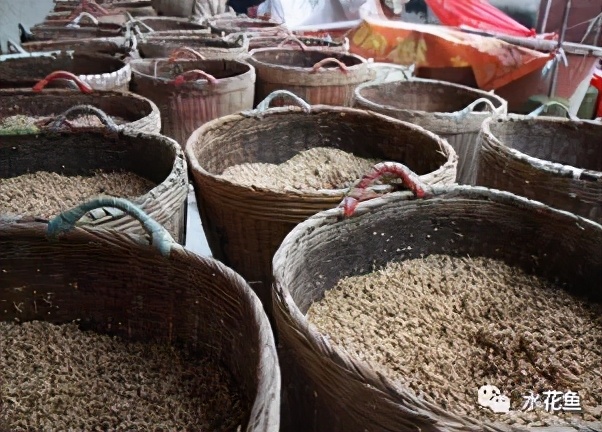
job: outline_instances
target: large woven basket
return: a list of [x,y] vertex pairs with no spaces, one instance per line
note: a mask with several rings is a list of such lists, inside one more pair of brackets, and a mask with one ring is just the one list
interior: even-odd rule
[[303,109],[297,107],[267,108],[271,98],[267,98],[258,110],[223,117],[207,124],[195,131],[188,141],[186,153],[191,170],[203,225],[213,255],[244,276],[256,291],[266,307],[270,310],[271,300],[269,285],[272,275],[271,262],[273,254],[289,231],[297,224],[313,214],[336,205],[346,193],[346,189],[288,192],[241,185],[219,176],[227,167],[244,163],[282,163],[302,151],[315,147],[335,147],[362,157],[404,162],[419,172],[423,180],[430,184],[455,182],[457,157],[447,142],[422,128],[377,114],[343,107],[310,106],[300,101]]
[[167,59],[135,60],[131,62],[134,78],[132,85],[132,90],[156,103],[161,113],[163,133],[179,142],[184,147],[190,135],[205,122],[243,110],[252,108],[255,80],[255,70],[247,64],[233,60],[178,60],[170,63]]
[[476,184],[498,189],[507,190],[519,195],[543,202],[553,207],[565,210],[602,223],[602,123],[590,121],[582,121],[548,117],[528,117],[511,115],[507,117],[487,120],[483,124],[480,140],[481,151]]
[[385,83],[372,82],[360,85],[355,91],[353,106],[374,111],[416,124],[445,138],[452,146],[458,155],[458,182],[462,184],[474,184],[476,176],[476,164],[478,160],[478,149],[477,140],[483,121],[489,116],[507,114],[507,102],[494,94],[460,85],[434,80],[413,79],[408,81],[397,81]]
[[184,47],[193,49],[201,55],[202,59],[233,60],[240,58],[248,53],[248,47],[249,41],[243,37],[238,39],[234,38],[223,38],[213,35],[183,36],[157,35],[156,37],[153,33],[139,40],[137,46],[137,56],[141,58],[168,58],[172,53],[180,48]]
[[0,88],[14,88],[31,87],[50,74],[55,71],[64,71],[72,73],[95,90],[107,90],[128,91],[131,78],[131,67],[123,61],[106,54],[65,51],[48,52],[0,56]]
[[[134,341],[165,344],[184,348],[222,362],[232,375],[244,398],[244,420],[239,430],[246,432],[279,432],[280,374],[274,339],[267,319],[256,296],[240,276],[217,261],[196,255],[173,242],[161,226],[129,203],[121,200],[91,201],[48,223],[0,219],[0,260],[4,274],[0,281],[0,302],[21,304],[22,308],[0,308],[0,320],[24,322],[38,320],[59,324],[78,321],[81,328]],[[110,230],[73,228],[78,216],[95,208],[117,206],[145,224],[154,244],[149,246],[147,238]],[[52,296],[52,302],[39,301]]]
[[[0,141],[0,178],[10,178],[38,171],[54,172],[64,175],[88,175],[97,170],[109,171],[124,170],[138,175],[154,182],[157,186],[132,201],[165,227],[177,241],[183,243],[185,235],[185,203],[188,192],[188,181],[187,168],[183,153],[175,141],[163,136],[135,131],[120,130],[104,119],[109,126],[105,128],[82,129],[64,132],[60,126],[65,119],[75,113],[71,110],[36,135],[24,134],[2,135]],[[137,221],[121,212],[108,208],[96,210],[87,214],[81,221],[91,227],[116,229],[139,234],[144,230]]]
[[356,55],[321,49],[314,49],[287,47],[279,48],[264,48],[251,51],[248,61],[257,70],[256,103],[258,103],[274,91],[282,89],[291,91],[311,104],[320,104],[340,106],[351,106],[355,89],[358,85],[371,80],[375,78],[375,72],[369,68],[366,60]]
[[[299,225],[288,235],[274,256],[274,312],[279,340],[284,396],[290,409],[294,431],[371,432],[423,431],[434,432],[520,431],[575,432],[573,428],[526,428],[513,424],[485,424],[473,418],[458,416],[376,371],[364,361],[337,346],[308,322],[305,316],[311,304],[317,301],[342,278],[367,273],[386,264],[437,254],[492,258],[568,285],[573,293],[590,295],[595,302],[602,302],[602,248],[602,225],[512,194],[479,187],[448,185],[430,188],[430,197],[416,200],[412,192],[399,192],[359,204],[353,216],[344,218],[342,208],[332,209],[318,214]],[[582,431],[600,431],[599,424]]]
[[[34,90],[26,89],[8,89],[0,90],[0,121],[7,116],[23,115],[33,117],[48,117],[53,118],[73,107],[85,105],[95,107],[114,120],[118,118],[124,121],[122,125],[125,129],[158,134],[161,129],[161,120],[159,110],[153,102],[136,94],[110,91],[96,92],[72,74],[58,71],[52,74],[34,86]],[[78,91],[59,89],[42,89],[51,82],[65,78],[76,84]]]

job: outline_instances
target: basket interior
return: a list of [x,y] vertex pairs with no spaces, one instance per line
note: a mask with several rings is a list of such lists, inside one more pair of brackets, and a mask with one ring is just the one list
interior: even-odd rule
[[107,171],[124,170],[141,176],[159,185],[171,174],[177,152],[176,146],[168,144],[163,137],[157,136],[121,134],[114,136],[98,131],[89,132],[47,133],[36,135],[4,135],[0,141],[0,178],[10,178],[33,172],[42,171],[53,172],[68,176],[83,175],[91,175],[93,171],[100,169]]
[[248,72],[250,70],[250,66],[242,62],[222,60],[201,60],[203,61],[190,60],[178,61],[174,63],[170,63],[164,59],[156,59],[154,60],[144,60],[131,63],[132,70],[137,73],[152,77],[167,79],[174,79],[179,75],[186,71],[199,69],[209,74],[218,79],[228,78],[238,76]]
[[218,20],[211,24],[216,29],[226,29],[230,30],[235,29],[247,30],[254,29],[269,29],[280,26],[279,24],[267,21],[262,20],[242,19],[229,19],[224,20]]
[[490,125],[491,133],[504,145],[514,149],[529,156],[544,160],[567,165],[578,168],[602,172],[602,126],[594,123],[579,122],[577,123],[565,120],[556,120],[539,118],[537,119],[513,120],[515,119],[492,121]]
[[26,42],[21,45],[28,52],[50,51],[65,50],[72,50],[78,52],[97,52],[111,55],[120,54],[126,54],[126,49],[115,42],[106,39],[98,38],[88,38],[82,39],[73,38],[69,39],[66,39],[50,41],[32,42]]
[[[488,99],[497,107],[502,105],[497,98],[485,95],[472,90],[459,88],[443,84],[408,81],[395,81],[393,82],[385,83],[363,87],[359,92],[362,97],[375,104],[388,106],[399,109],[433,112],[450,113],[460,111],[476,100],[484,97]],[[474,111],[483,111],[488,108],[483,104],[479,104]]]
[[17,115],[24,115],[34,117],[58,116],[75,105],[91,105],[98,108],[110,116],[118,117],[128,122],[133,122],[141,119],[152,113],[152,107],[148,101],[140,97],[134,97],[119,93],[98,92],[90,95],[82,94],[77,91],[59,90],[52,90],[48,89],[41,94],[26,92],[4,96],[0,91],[0,120],[6,117]]
[[119,70],[125,66],[124,62],[109,55],[103,54],[90,54],[78,52],[71,55],[64,53],[57,56],[50,57],[46,56],[39,56],[27,58],[12,58],[0,62],[0,88],[10,88],[16,86],[32,86],[54,71],[61,70],[70,72],[76,75],[96,75],[113,73]]
[[[270,49],[253,53],[252,57],[259,62],[273,65],[304,68],[311,68],[318,62],[327,58],[334,58],[338,60],[348,67],[363,64],[360,58],[338,52],[312,50],[290,49],[282,48],[284,49]],[[325,69],[339,68],[335,63],[324,64]]]
[[260,119],[256,117],[238,117],[227,122],[216,122],[200,136],[199,141],[194,144],[194,152],[200,165],[211,174],[219,175],[228,167],[239,164],[259,162],[277,164],[284,162],[302,151],[317,147],[334,147],[361,157],[402,162],[418,174],[426,174],[436,170],[446,163],[448,156],[442,152],[439,142],[431,136],[400,122],[393,123],[362,111],[315,109],[310,115],[298,110],[283,109],[277,113],[271,113]]

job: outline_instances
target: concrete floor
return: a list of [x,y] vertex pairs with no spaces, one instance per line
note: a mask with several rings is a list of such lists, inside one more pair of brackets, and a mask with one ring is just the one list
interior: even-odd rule
[[187,216],[185,248],[202,256],[212,256],[204,231],[200,217],[194,192],[193,186],[189,185]]

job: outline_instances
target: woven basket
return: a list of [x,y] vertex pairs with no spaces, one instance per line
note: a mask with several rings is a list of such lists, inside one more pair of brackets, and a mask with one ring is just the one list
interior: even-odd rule
[[211,31],[209,27],[198,23],[192,22],[185,18],[169,17],[141,17],[130,22],[129,24],[134,28],[136,28],[138,33],[142,34],[165,35],[170,35],[174,36],[179,35],[187,35],[191,37],[194,35],[206,34],[210,34]]
[[132,90],[156,103],[161,112],[163,133],[179,142],[184,147],[190,135],[205,122],[243,110],[252,108],[255,80],[255,70],[245,63],[233,60],[179,60],[172,62],[166,59],[155,60],[135,60],[131,62],[134,78],[132,85]]
[[117,37],[122,35],[122,25],[114,23],[98,23],[80,22],[78,27],[68,27],[69,21],[58,20],[54,21],[48,21],[45,23],[36,25],[31,28],[31,32],[35,41],[56,40],[67,38],[89,38],[112,37]]
[[131,77],[131,67],[123,61],[105,54],[62,51],[49,52],[0,56],[0,88],[19,88],[33,86],[54,71],[64,71],[72,73],[95,90],[105,90],[128,91]]
[[[232,375],[246,402],[244,421],[239,430],[247,432],[278,432],[279,426],[280,374],[274,339],[267,319],[259,301],[242,277],[215,260],[195,255],[176,244],[159,224],[125,200],[97,200],[85,204],[46,224],[41,222],[0,220],[0,261],[5,274],[11,275],[0,279],[0,301],[22,305],[20,314],[14,307],[0,309],[0,320],[21,322],[41,320],[58,324],[79,321],[81,328],[134,341],[182,346],[194,353],[201,353],[222,362]],[[78,216],[94,208],[109,206],[127,212],[144,224],[154,242],[151,247],[146,238],[115,231],[73,228]],[[52,297],[52,302],[39,301],[48,295]]]
[[138,57],[143,58],[167,58],[176,50],[183,47],[191,48],[200,53],[203,59],[228,60],[234,60],[242,57],[248,53],[248,47],[249,41],[243,37],[239,39],[221,38],[214,35],[180,36],[173,36],[157,35],[152,34],[139,40],[137,45]]
[[[125,121],[122,126],[126,129],[154,134],[159,134],[161,127],[160,111],[152,101],[132,93],[114,92],[110,91],[102,92],[95,92],[88,86],[73,75],[65,72],[54,72],[36,85],[33,90],[27,89],[8,89],[0,90],[0,121],[5,117],[17,115],[24,115],[32,117],[55,117],[74,106],[89,105],[99,109],[110,118],[117,117]],[[75,92],[61,89],[46,89],[40,93],[45,86],[53,81],[66,79],[77,85],[79,91]]]
[[378,112],[402,120],[417,124],[445,138],[452,146],[458,155],[458,182],[462,184],[474,184],[477,170],[478,152],[477,140],[483,121],[492,115],[507,114],[507,102],[494,94],[455,84],[440,81],[416,79],[408,81],[397,81],[385,83],[372,82],[361,85],[355,90],[353,106]]
[[341,106],[351,106],[355,88],[360,84],[374,79],[376,73],[368,67],[368,63],[362,58],[356,55],[321,49],[290,48],[265,48],[251,51],[248,61],[257,70],[257,82],[255,100],[257,104],[275,90],[283,89],[291,91],[311,104],[319,104]]
[[[188,192],[188,179],[186,163],[182,152],[176,142],[164,136],[136,131],[119,130],[109,119],[103,118],[106,128],[90,128],[66,131],[60,126],[71,115],[76,114],[77,110],[70,110],[34,136],[27,134],[2,135],[0,142],[0,160],[5,161],[0,166],[0,178],[10,178],[37,171],[55,172],[64,175],[87,175],[98,169],[105,171],[123,170],[131,172],[154,182],[157,186],[132,201],[164,226],[177,241],[183,243],[185,236],[185,203]],[[87,214],[81,221],[90,227],[115,229],[140,234],[144,230],[137,221],[121,212],[110,209],[98,209]]]
[[229,17],[209,20],[208,23],[212,32],[218,35],[226,35],[234,33],[261,33],[267,35],[287,35],[289,34],[285,26],[272,21],[260,19],[241,17]]
[[32,53],[37,52],[58,51],[58,50],[79,52],[88,53],[96,53],[107,54],[116,57],[123,57],[130,52],[130,46],[124,37],[116,37],[112,38],[85,38],[63,39],[55,41],[27,42],[20,44],[25,51]]
[[602,124],[591,121],[579,121],[559,118],[545,117],[534,118],[514,115],[501,118],[488,120],[484,122],[480,139],[481,153],[478,167],[477,184],[507,191],[543,202],[553,207],[566,210],[602,224]]
[[[318,300],[343,277],[365,274],[390,262],[397,262],[435,254],[495,258],[541,276],[568,283],[575,293],[592,295],[594,301],[601,302],[602,271],[602,226],[587,220],[505,192],[470,186],[447,185],[432,187],[431,198],[415,199],[412,192],[399,192],[359,204],[353,216],[345,218],[341,208],[332,209],[318,214],[296,227],[286,238],[274,256],[274,312],[279,340],[284,395],[290,399],[286,402],[292,407],[294,431],[365,432],[427,431],[432,432],[522,431],[575,432],[573,428],[526,428],[516,425],[484,424],[475,419],[456,415],[382,375],[362,360],[335,345],[306,320],[305,315],[312,303]],[[601,430],[593,424],[587,431]]]
[[457,157],[447,142],[421,128],[377,114],[343,107],[309,106],[302,101],[298,101],[304,108],[291,107],[266,109],[271,99],[267,98],[255,111],[223,117],[207,124],[195,131],[188,141],[186,153],[191,170],[203,225],[213,255],[244,276],[254,288],[269,311],[271,304],[270,289],[272,256],[288,232],[297,224],[315,213],[336,205],[345,194],[346,189],[289,192],[242,186],[219,176],[225,169],[234,165],[253,162],[280,163],[289,159],[299,152],[315,147],[334,147],[364,157],[405,162],[418,171],[426,183],[454,183],[456,174]]

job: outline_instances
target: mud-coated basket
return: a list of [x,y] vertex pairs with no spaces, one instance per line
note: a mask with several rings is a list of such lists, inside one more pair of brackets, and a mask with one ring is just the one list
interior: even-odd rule
[[195,130],[208,121],[243,110],[252,108],[255,82],[255,70],[247,64],[237,60],[177,60],[172,62],[168,59],[144,59],[131,61],[133,75],[132,90],[156,103],[161,113],[162,130],[164,134],[176,140],[184,148],[189,137]]
[[78,38],[55,40],[51,41],[27,42],[21,43],[21,48],[27,52],[34,53],[32,52],[64,51],[71,51],[87,53],[97,53],[123,57],[127,55],[131,49],[130,45],[125,37],[114,37],[112,38]]
[[[571,432],[574,428],[527,428],[514,424],[486,424],[474,418],[457,415],[375,370],[363,360],[335,344],[306,319],[307,310],[342,278],[366,274],[387,264],[438,254],[496,259],[542,277],[568,284],[572,293],[590,296],[592,301],[602,302],[602,248],[602,226],[585,219],[509,193],[471,186],[446,185],[427,188],[425,198],[418,198],[411,192],[396,192],[358,205],[354,214],[344,217],[344,208],[335,208],[318,214],[297,226],[284,240],[274,257],[273,304],[283,382],[283,420],[290,415],[294,431],[364,432],[423,431],[435,432],[522,431]],[[579,430],[600,430],[593,425]],[[475,411],[479,408],[475,396]]]
[[311,104],[320,104],[338,106],[351,106],[355,88],[361,84],[374,79],[376,73],[368,65],[365,59],[356,55],[323,49],[286,47],[258,49],[251,51],[248,61],[257,70],[257,80],[255,100],[257,104],[275,90],[287,90],[297,95]]
[[475,184],[478,156],[477,140],[483,121],[490,116],[507,114],[507,102],[495,94],[464,86],[435,80],[413,79],[406,81],[396,81],[384,83],[371,82],[360,85],[355,90],[353,106],[359,108],[370,110],[419,125],[432,132],[446,139],[458,154],[458,184]]
[[[161,120],[158,107],[151,101],[136,94],[110,91],[96,92],[72,74],[60,71],[56,71],[48,76],[31,89],[0,89],[0,123],[3,118],[18,115],[23,115],[31,117],[46,117],[53,118],[73,107],[85,105],[95,107],[114,121],[118,118],[122,121],[121,125],[126,129],[154,134],[160,133],[161,127]],[[65,79],[76,85],[76,91],[71,90],[43,88],[50,83]]]
[[303,151],[316,147],[333,147],[362,157],[403,162],[414,168],[428,184],[454,183],[456,175],[457,156],[449,144],[437,136],[419,127],[374,113],[342,107],[310,106],[302,101],[297,101],[303,108],[294,107],[268,108],[271,98],[281,95],[278,91],[261,104],[259,109],[220,118],[196,130],[187,143],[186,154],[191,171],[203,226],[213,255],[241,274],[253,287],[269,312],[271,305],[270,283],[272,275],[271,262],[274,253],[286,235],[295,225],[318,212],[335,206],[346,193],[346,189],[303,190],[292,192],[245,186],[220,176],[227,167],[245,163],[282,163]]
[[64,71],[72,73],[95,90],[105,90],[128,91],[131,78],[131,67],[123,61],[106,54],[63,51],[48,52],[0,56],[0,88],[14,88],[31,87],[50,74],[55,71]]
[[602,223],[602,123],[555,117],[536,117],[511,115],[501,118],[492,118],[484,122],[479,138],[481,150],[476,181],[478,185],[509,191],[521,195]]
[[[10,178],[39,171],[52,172],[67,176],[80,175],[90,175],[98,169],[106,172],[123,170],[152,181],[156,186],[142,195],[131,200],[167,229],[178,242],[183,243],[185,235],[186,201],[188,190],[187,165],[182,151],[175,141],[164,136],[136,131],[121,130],[108,119],[104,118],[105,128],[91,128],[67,131],[61,126],[65,120],[76,114],[76,110],[69,110],[37,134],[3,134],[0,138],[0,178]],[[137,221],[123,213],[109,208],[102,208],[89,213],[80,221],[87,226],[120,230],[140,234],[143,230]]]
[[131,57],[148,58],[168,58],[175,51],[183,47],[190,48],[198,52],[203,59],[229,60],[233,60],[241,58],[247,54],[249,41],[243,36],[236,38],[231,38],[227,37],[223,38],[213,35],[184,36],[156,35],[152,33],[138,40],[137,47],[137,54]]
[[[260,302],[242,277],[215,260],[197,255],[176,244],[158,223],[124,200],[95,200],[84,204],[48,223],[0,219],[0,260],[3,273],[0,283],[0,301],[4,304],[15,304],[21,307],[0,308],[0,320],[24,322],[36,320],[59,324],[77,321],[81,329],[119,337],[137,342],[165,344],[208,357],[223,364],[232,375],[235,384],[241,391],[244,413],[240,431],[251,432],[279,432],[280,373],[274,340],[269,323]],[[78,216],[97,207],[118,207],[143,223],[149,236],[138,236],[116,231],[73,227]],[[39,301],[52,296],[52,301]]]

